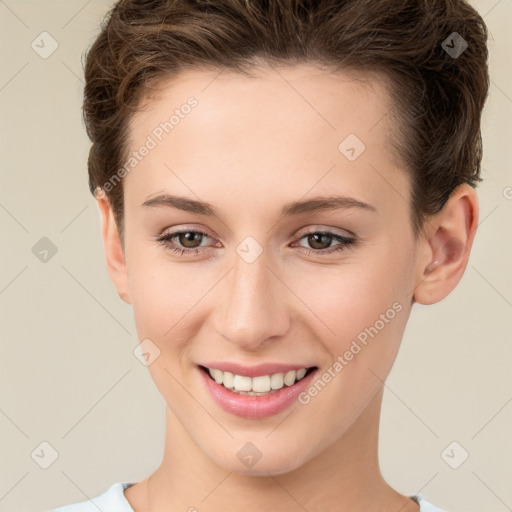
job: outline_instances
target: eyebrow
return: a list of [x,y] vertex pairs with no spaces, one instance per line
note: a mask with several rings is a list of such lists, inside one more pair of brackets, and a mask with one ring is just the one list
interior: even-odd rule
[[[282,209],[281,215],[287,217],[305,214],[310,214],[323,211],[330,211],[340,209],[358,208],[369,211],[378,212],[375,207],[351,197],[343,196],[329,196],[327,197],[315,197],[310,199],[291,202],[284,205]],[[209,216],[222,217],[217,209],[208,203],[187,198],[168,194],[162,194],[146,200],[141,206],[148,207],[170,207],[193,213]]]

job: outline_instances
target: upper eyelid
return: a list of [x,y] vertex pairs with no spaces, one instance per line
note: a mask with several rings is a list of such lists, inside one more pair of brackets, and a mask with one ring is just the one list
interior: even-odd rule
[[341,230],[344,232],[339,232],[336,230],[341,228],[322,228],[314,226],[310,228],[305,228],[298,231],[294,236],[301,238],[307,234],[316,233],[326,233],[343,237],[348,238],[356,238],[355,234],[347,230]]

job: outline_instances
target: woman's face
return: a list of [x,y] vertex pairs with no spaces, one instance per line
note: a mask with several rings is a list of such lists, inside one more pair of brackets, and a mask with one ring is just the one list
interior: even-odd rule
[[[124,179],[126,282],[117,284],[133,307],[139,339],[150,349],[149,372],[167,404],[171,417],[210,460],[230,471],[249,474],[284,473],[297,468],[340,439],[382,387],[396,355],[408,317],[419,268],[409,213],[409,183],[406,173],[395,165],[390,143],[389,104],[382,82],[357,80],[351,75],[331,75],[311,65],[291,68],[262,68],[257,79],[230,72],[189,71],[162,85],[160,95],[151,99],[131,124],[130,150],[137,152]],[[243,378],[220,374],[228,386],[252,386],[258,389],[283,386],[281,390],[262,397],[237,394],[207,376],[201,367],[222,367]],[[287,386],[282,380],[291,369],[316,368],[295,385]],[[247,456],[261,456],[253,468]],[[178,197],[172,205],[163,195]],[[168,234],[166,243],[157,239]]]

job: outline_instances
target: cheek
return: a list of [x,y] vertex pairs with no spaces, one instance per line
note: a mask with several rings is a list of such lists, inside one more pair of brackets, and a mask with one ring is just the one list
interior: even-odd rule
[[[353,382],[363,387],[376,380],[370,369],[379,376],[387,375],[398,351],[407,320],[410,305],[406,300],[409,286],[407,270],[392,250],[381,246],[365,253],[365,258],[342,265],[336,268],[325,268],[315,273],[310,273],[306,279],[296,280],[293,289],[308,307],[302,306],[310,327],[314,330],[313,336],[323,345],[328,354],[329,360],[323,362],[328,366],[340,356],[343,364],[343,374]],[[342,380],[346,383],[345,379],[337,379],[341,386]]]
[[140,335],[151,337],[150,334],[158,339],[164,339],[177,336],[175,330],[179,330],[188,312],[192,310],[204,294],[216,283],[213,275],[211,284],[208,280],[209,273],[202,271],[199,267],[167,258],[164,248],[148,248],[138,249],[134,247],[131,257],[131,263],[132,267],[129,280],[130,293],[136,324]]
[[378,320],[380,314],[391,308],[393,303],[399,299],[395,284],[394,277],[383,265],[379,267],[356,263],[348,265],[341,265],[337,268],[324,269],[320,272],[311,272],[306,279],[296,280],[292,288],[305,305],[303,308],[308,317],[315,318],[325,331],[325,338],[331,337],[346,339],[355,335],[361,330]]
[[147,367],[152,379],[164,398],[174,411],[190,404],[190,397],[181,386],[189,376],[183,374],[182,359],[186,347],[193,340],[196,333],[195,328],[202,323],[196,321],[201,313],[201,298],[215,282],[214,275],[212,283],[208,283],[203,272],[193,271],[189,265],[170,261],[165,255],[164,249],[153,249],[145,248],[131,254],[132,270],[129,284],[136,330],[140,341],[148,339],[159,349],[159,356]]
[[[375,263],[366,265],[354,264],[330,273],[329,279],[320,280],[312,276],[304,282],[300,290],[304,301],[320,319],[316,319],[312,313],[308,313],[309,325],[314,327],[314,336],[327,352],[328,356],[323,362],[322,371],[308,392],[313,404],[312,409],[324,407],[325,402],[333,405],[338,432],[347,427],[361,411],[367,402],[382,385],[391,368],[398,351],[410,309],[401,297],[399,276],[391,271],[381,262],[380,266]],[[323,397],[318,400],[314,398],[317,394]],[[307,395],[304,400],[309,400]]]

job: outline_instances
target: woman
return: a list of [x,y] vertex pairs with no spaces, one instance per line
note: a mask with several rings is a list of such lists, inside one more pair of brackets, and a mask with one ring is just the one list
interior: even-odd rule
[[480,118],[488,90],[487,29],[479,14],[464,1],[282,0],[187,0],[161,1],[121,0],[114,5],[86,58],[84,111],[87,130],[92,142],[89,160],[90,187],[99,207],[108,272],[121,298],[133,307],[140,344],[140,355],[166,403],[166,442],[161,466],[141,482],[117,482],[95,499],[59,508],[54,512],[109,511],[228,511],[235,510],[440,512],[424,496],[399,494],[382,478],[378,460],[378,427],[385,379],[394,363],[413,303],[434,304],[453,291],[465,271],[478,222],[478,203],[474,188],[479,181],[481,155]]

